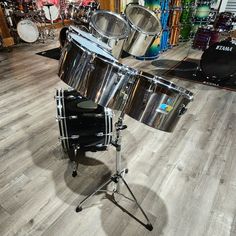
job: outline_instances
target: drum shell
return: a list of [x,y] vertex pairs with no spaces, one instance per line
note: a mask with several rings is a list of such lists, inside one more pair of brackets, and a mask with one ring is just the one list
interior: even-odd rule
[[62,53],[59,64],[59,76],[64,82],[75,89],[83,96],[102,106],[111,108],[118,111],[122,110],[124,106],[129,93],[132,88],[136,70],[131,69],[120,64],[116,61],[111,61],[108,59],[101,56],[94,55],[73,40],[66,44],[62,51]]
[[[137,82],[133,91],[131,95],[125,112],[127,114],[136,120],[141,122],[153,128],[168,132],[172,132],[177,124],[181,116],[182,111],[192,99],[192,94],[188,90],[188,94],[184,95],[182,92],[175,89],[171,89],[166,85],[155,81],[155,76],[152,76],[154,80],[150,79],[150,75],[140,75],[136,78]],[[171,106],[174,108],[168,112],[161,112],[159,108],[163,103],[168,104],[168,100],[171,100]]]
[[137,56],[141,56],[145,55],[145,54],[155,40],[156,36],[149,36],[144,33],[143,33],[132,28],[131,31],[131,33],[128,39],[125,43],[124,46],[124,50],[132,55]]
[[113,38],[109,39],[108,37],[102,37],[101,34],[98,33],[95,29],[90,26],[90,32],[96,37],[103,42],[109,45],[112,49],[112,54],[115,58],[119,59],[121,55],[124,45],[124,44],[126,40],[126,38],[117,40],[118,39],[111,39]]

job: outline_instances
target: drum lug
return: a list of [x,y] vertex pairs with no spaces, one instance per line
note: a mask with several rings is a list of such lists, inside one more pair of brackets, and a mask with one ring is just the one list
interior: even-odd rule
[[185,105],[181,105],[183,106],[179,109],[179,114],[177,115],[181,116],[185,114],[187,110],[186,106]]

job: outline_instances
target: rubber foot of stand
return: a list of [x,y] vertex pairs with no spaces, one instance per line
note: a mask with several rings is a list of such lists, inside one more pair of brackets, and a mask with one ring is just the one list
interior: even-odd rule
[[76,177],[77,175],[77,171],[73,171],[72,176],[72,177]]
[[148,229],[150,231],[154,230],[153,229],[153,226],[150,224],[148,224],[145,226],[147,230]]
[[128,169],[125,169],[125,174],[127,174],[128,173]]
[[81,212],[82,211],[82,207],[78,206],[76,209],[76,212]]

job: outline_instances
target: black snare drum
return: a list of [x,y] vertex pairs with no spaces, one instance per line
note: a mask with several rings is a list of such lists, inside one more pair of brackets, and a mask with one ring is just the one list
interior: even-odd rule
[[61,143],[64,150],[70,150],[76,148],[86,151],[92,151],[105,150],[111,142],[112,138],[112,112],[109,108],[105,108],[81,96],[78,92],[74,90],[70,91],[59,89],[56,93],[57,111],[57,115],[59,126]]

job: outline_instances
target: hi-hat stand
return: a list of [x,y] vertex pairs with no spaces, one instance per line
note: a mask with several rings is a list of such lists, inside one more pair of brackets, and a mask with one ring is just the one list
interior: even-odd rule
[[116,172],[111,176],[109,180],[104,183],[93,192],[82,200],[76,208],[76,212],[79,212],[83,210],[82,205],[86,202],[99,191],[103,191],[103,188],[113,182],[115,184],[112,193],[113,200],[114,199],[114,195],[115,193],[125,197],[124,195],[120,193],[120,182],[122,181],[124,185],[127,188],[133,199],[128,198],[134,201],[140,210],[147,221],[147,225],[144,225],[147,230],[152,231],[153,227],[149,219],[139,203],[138,202],[135,196],[131,190],[128,184],[125,180],[123,175],[128,173],[128,169],[121,169],[121,131],[127,128],[127,126],[123,124],[123,120],[124,114],[119,117],[119,118],[116,124],[115,123],[116,133],[116,138],[112,143],[112,144],[116,149]]

